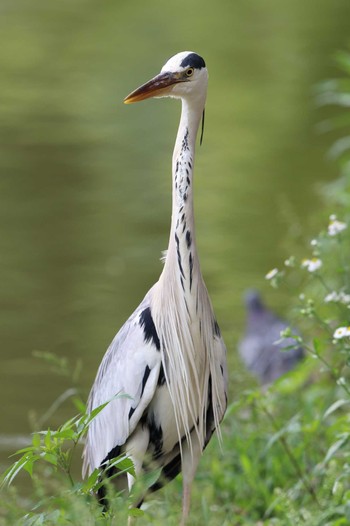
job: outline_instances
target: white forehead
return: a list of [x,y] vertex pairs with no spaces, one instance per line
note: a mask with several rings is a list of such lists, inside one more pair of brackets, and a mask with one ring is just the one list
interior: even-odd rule
[[190,51],[184,51],[178,53],[170,58],[164,65],[161,70],[161,72],[169,72],[169,71],[173,72],[185,69],[181,64],[185,59],[188,55],[192,55],[197,53]]

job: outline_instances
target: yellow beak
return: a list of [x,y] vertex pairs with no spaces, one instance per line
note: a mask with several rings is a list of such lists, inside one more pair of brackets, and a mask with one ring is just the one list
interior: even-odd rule
[[124,103],[128,104],[140,101],[148,98],[155,97],[159,97],[166,96],[169,92],[169,90],[173,85],[182,81],[178,73],[164,72],[166,73],[161,73],[144,84],[132,92],[124,99]]

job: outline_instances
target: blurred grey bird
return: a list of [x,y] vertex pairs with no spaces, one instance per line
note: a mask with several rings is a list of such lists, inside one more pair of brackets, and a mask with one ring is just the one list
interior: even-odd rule
[[[247,311],[247,315],[245,335],[238,345],[238,349],[241,357],[247,369],[257,377],[262,385],[267,385],[294,368],[304,358],[304,350],[300,347],[295,347],[297,345],[296,340],[292,337],[281,338],[281,332],[290,327],[290,324],[279,317],[264,305],[260,295],[256,290],[248,290],[245,294],[244,298]],[[299,335],[295,329],[291,328],[292,334]],[[294,346],[294,347],[287,350],[283,349]]]

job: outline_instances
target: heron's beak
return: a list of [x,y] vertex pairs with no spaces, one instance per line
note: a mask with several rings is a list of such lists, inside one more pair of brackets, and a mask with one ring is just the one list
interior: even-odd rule
[[169,90],[173,85],[182,81],[179,75],[175,73],[169,72],[161,73],[147,82],[132,92],[124,99],[124,103],[128,104],[136,102],[152,97],[159,97],[166,96],[169,92]]

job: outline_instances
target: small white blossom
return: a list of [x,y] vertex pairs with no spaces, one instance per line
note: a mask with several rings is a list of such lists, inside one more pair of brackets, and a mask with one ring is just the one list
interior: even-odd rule
[[346,294],[346,293],[342,291],[338,293],[335,291],[331,291],[324,299],[325,303],[334,302],[338,302],[343,304],[346,305],[350,304],[350,294]]
[[289,258],[284,261],[284,265],[287,267],[294,267],[295,263],[295,258],[294,256],[290,256]]
[[337,292],[333,291],[327,295],[324,299],[325,303],[334,302],[338,302],[339,296]]
[[279,269],[275,268],[271,270],[265,275],[265,279],[270,280],[277,276],[278,272],[278,270]]
[[301,263],[302,268],[306,268],[309,272],[314,272],[319,269],[322,265],[322,261],[318,258],[313,258],[311,259],[306,259],[302,260],[302,265]]
[[341,339],[348,337],[350,337],[350,327],[338,327],[335,331],[333,335],[333,338],[338,340]]
[[347,228],[347,224],[338,220],[337,219],[335,215],[331,215],[330,218],[330,222],[328,226],[328,234],[331,236],[335,236]]
[[315,247],[319,244],[318,243],[317,239],[312,239],[310,243],[311,245],[311,246]]
[[288,327],[283,330],[280,331],[280,338],[283,339],[287,338],[292,337],[294,336],[292,331],[290,327]]
[[341,303],[346,304],[346,305],[350,304],[350,294],[346,294],[342,292],[340,294],[340,299]]

